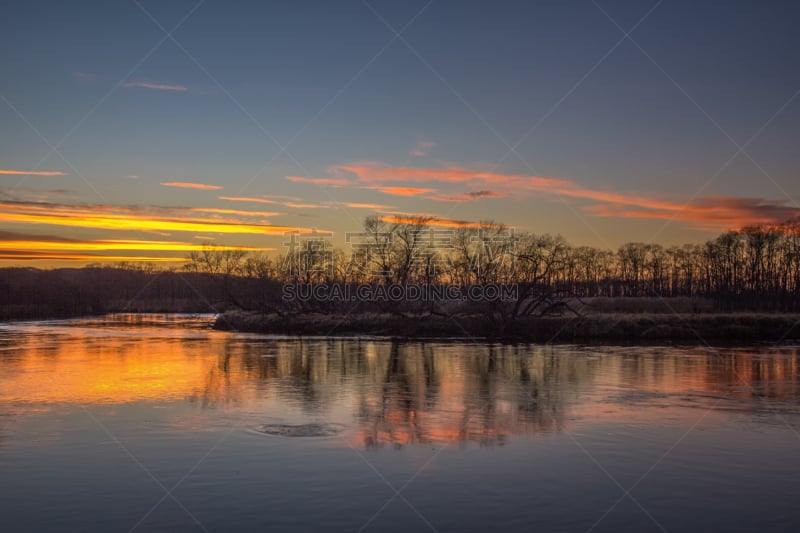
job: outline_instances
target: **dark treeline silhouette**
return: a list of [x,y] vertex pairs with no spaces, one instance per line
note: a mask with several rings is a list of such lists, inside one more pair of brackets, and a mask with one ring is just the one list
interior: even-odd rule
[[[363,232],[351,239],[348,250],[332,248],[328,236],[321,234],[306,235],[285,254],[275,256],[211,247],[190,254],[183,268],[164,270],[151,265],[88,266],[80,269],[39,270],[30,268],[7,268],[0,270],[0,318],[69,316],[117,311],[204,312],[235,308],[265,312],[340,312],[357,304],[281,300],[281,288],[284,283],[401,284],[458,285],[517,284],[520,296],[513,302],[493,303],[488,308],[501,319],[542,314],[576,299],[687,298],[712,302],[709,311],[726,312],[741,311],[800,312],[800,219],[730,231],[705,243],[666,247],[658,244],[628,243],[613,251],[586,246],[571,246],[560,236],[514,232],[500,224],[488,222],[472,227],[444,228],[434,226],[435,220],[417,217],[391,221],[376,217],[366,218]],[[366,302],[366,309],[392,312],[421,311],[453,311],[445,303],[399,305],[389,302]],[[485,310],[486,302],[459,305]]]
[[[111,312],[183,312],[188,313],[215,312],[234,307],[229,289],[219,278],[211,274],[173,270],[160,270],[150,265],[121,264],[114,266],[92,266],[46,270],[30,268],[0,268],[0,319],[50,318],[103,314]],[[236,277],[238,300],[243,308],[256,309],[267,295],[263,294],[263,284],[254,279]]]
[[[205,250],[191,255],[188,269],[229,280],[236,276],[275,282],[271,287],[287,282],[304,283],[452,284],[460,286],[495,284],[516,284],[520,288],[518,300],[504,310],[514,316],[529,316],[541,313],[562,301],[577,298],[698,298],[712,302],[711,311],[723,312],[742,311],[792,312],[800,310],[800,218],[780,224],[751,227],[725,233],[705,243],[666,247],[658,244],[628,243],[613,251],[586,246],[571,246],[560,236],[514,232],[500,224],[485,222],[475,227],[437,228],[433,219],[412,218],[391,222],[372,216],[365,221],[361,240],[349,250],[332,249],[324,238],[311,236],[287,254],[276,256],[249,256],[241,252]],[[325,302],[294,303],[301,310],[326,311]],[[397,309],[396,305],[388,304],[384,308]]]

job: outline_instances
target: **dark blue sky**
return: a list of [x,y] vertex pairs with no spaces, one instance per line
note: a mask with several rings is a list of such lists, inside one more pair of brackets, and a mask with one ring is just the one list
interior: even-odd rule
[[[272,205],[283,214],[269,219],[271,225],[310,225],[347,232],[367,210],[341,206],[342,202],[380,204],[405,213],[417,212],[468,220],[491,218],[539,232],[561,233],[573,240],[603,246],[630,240],[695,241],[727,226],[790,214],[797,192],[799,103],[791,98],[800,88],[797,2],[566,1],[552,2],[383,1],[295,2],[203,2],[168,39],[148,13],[169,31],[197,5],[197,1],[135,2],[4,2],[0,8],[0,168],[20,172],[59,171],[65,176],[0,175],[5,199],[83,204],[185,206],[255,210],[266,205],[219,199],[284,195],[320,209]],[[100,230],[16,222],[8,215],[5,230],[87,237]],[[475,190],[490,190],[498,196],[471,202],[444,201]],[[161,186],[164,181],[212,184],[223,188],[211,191]],[[388,180],[386,169],[419,169],[419,178]],[[558,179],[555,189],[525,182],[525,175]],[[286,176],[343,181],[336,186],[286,180]],[[400,195],[377,187],[417,187],[430,192]],[[443,169],[460,169],[465,180],[436,178]],[[55,154],[33,129],[54,145],[69,133]],[[759,136],[722,168],[761,127]],[[488,178],[469,178],[469,172],[491,172]],[[341,167],[365,168],[358,176]],[[270,137],[289,148],[283,154]],[[399,39],[392,33],[408,25]]]

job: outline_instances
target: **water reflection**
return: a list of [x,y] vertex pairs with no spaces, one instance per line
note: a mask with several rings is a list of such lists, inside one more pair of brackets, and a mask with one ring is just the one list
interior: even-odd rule
[[199,408],[243,413],[262,422],[340,422],[352,428],[347,437],[352,444],[372,448],[453,442],[504,445],[514,435],[548,434],[567,428],[577,420],[608,423],[682,415],[694,407],[746,412],[766,409],[759,396],[769,399],[769,410],[792,409],[800,396],[798,350],[674,348],[599,348],[524,346],[431,342],[408,343],[353,339],[279,339],[204,330],[208,317],[157,317],[149,319],[118,317],[105,321],[90,320],[7,325],[0,328],[0,403],[2,407],[0,442],[18,415],[27,416],[62,404],[99,405],[180,402]]

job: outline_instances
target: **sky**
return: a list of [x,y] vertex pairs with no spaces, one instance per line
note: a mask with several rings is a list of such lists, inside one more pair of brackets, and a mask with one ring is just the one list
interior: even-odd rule
[[570,243],[612,249],[631,241],[677,244],[704,241],[727,229],[786,220],[799,214],[800,123],[799,6],[792,1],[695,2],[671,0],[522,1],[366,0],[327,2],[224,2],[211,0],[46,2],[34,0],[2,2],[0,11],[0,264],[46,267],[127,260],[177,262],[206,243],[272,253],[284,253],[287,231],[332,231],[335,243],[345,247],[345,232],[359,231],[364,217],[432,216],[436,224],[448,227],[490,220],[525,231],[563,235]]

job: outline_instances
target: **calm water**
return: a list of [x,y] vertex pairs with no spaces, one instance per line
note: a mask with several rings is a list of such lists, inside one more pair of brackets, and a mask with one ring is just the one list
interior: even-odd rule
[[458,342],[393,342],[377,339],[297,339],[217,332],[204,329],[210,317],[152,316],[0,324],[0,529],[4,531],[435,531],[787,531],[800,529],[800,360],[797,347],[730,349],[656,347],[508,346]]

